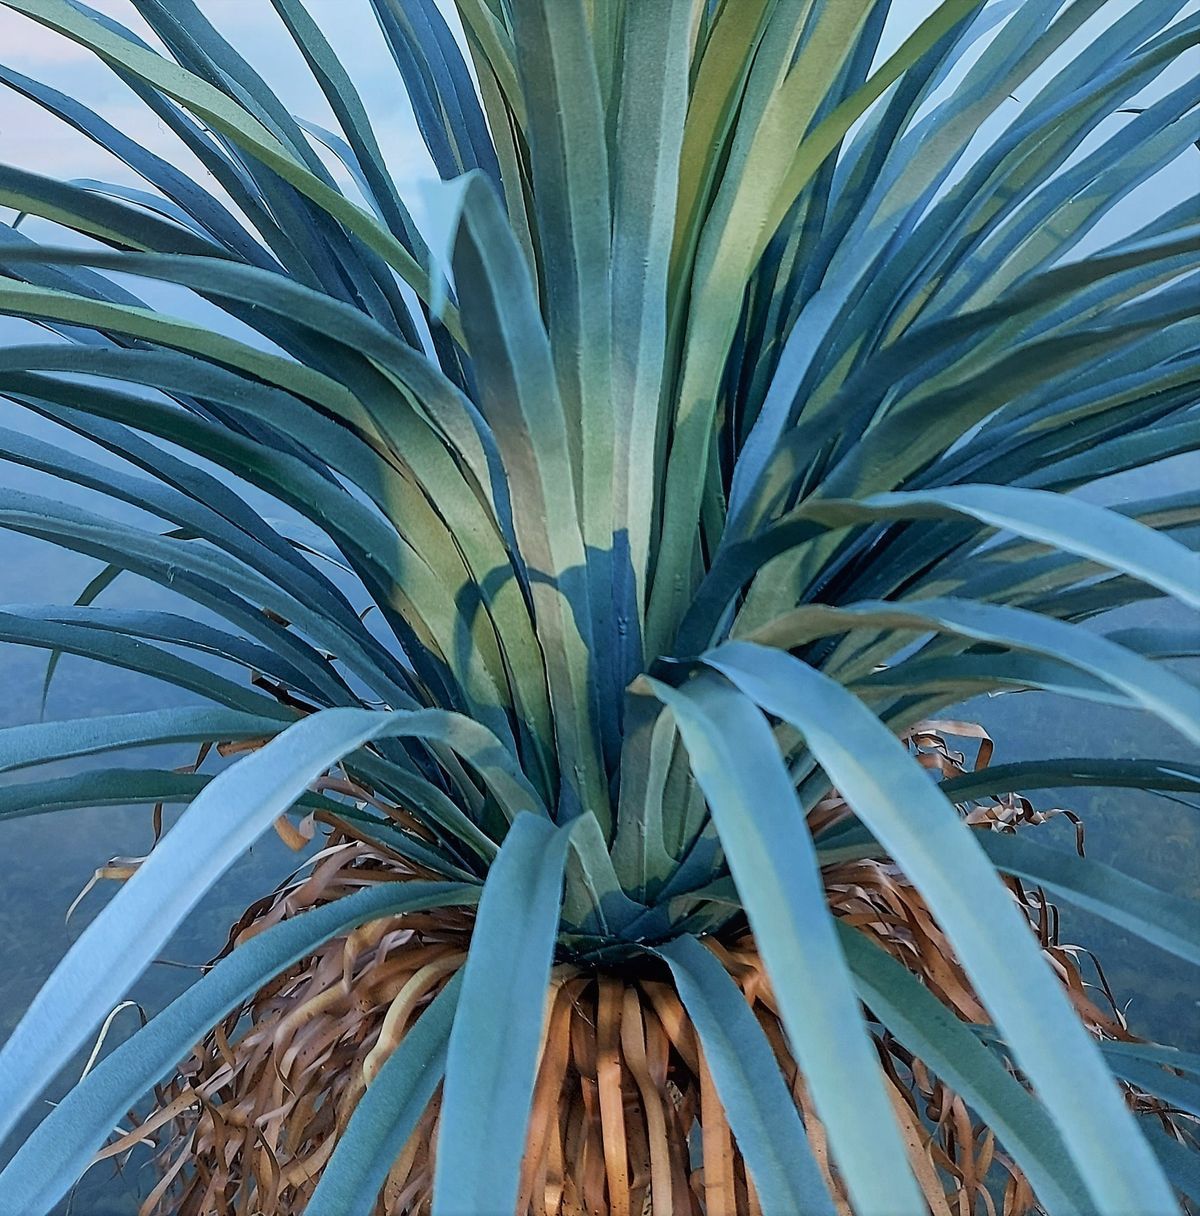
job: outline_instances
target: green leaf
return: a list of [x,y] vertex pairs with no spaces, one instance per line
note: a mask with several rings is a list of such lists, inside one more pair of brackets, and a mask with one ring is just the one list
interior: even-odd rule
[[[260,609],[266,608],[305,631],[316,643],[337,654],[357,675],[372,684],[380,675],[374,660],[330,615],[311,608],[289,588],[276,583],[217,550],[191,544],[177,537],[164,537],[43,496],[0,489],[0,526],[45,539],[132,571],[177,590],[217,612],[292,661],[333,702],[354,700],[333,667],[297,633],[288,631]],[[62,611],[86,621],[88,613],[102,621],[104,609],[85,608]]]
[[394,1164],[445,1074],[447,1049],[460,997],[464,971],[456,972],[407,1032],[373,1078],[354,1111],[305,1209],[307,1216],[368,1216],[376,1210],[379,1194]]
[[865,602],[844,607],[807,605],[790,613],[756,635],[756,640],[791,648],[813,638],[863,627],[923,632],[932,629],[1057,660],[1103,682],[1168,723],[1191,741],[1200,743],[1200,689],[1187,680],[1092,632],[1019,609],[947,597],[895,602]]
[[10,784],[0,787],[0,820],[17,819],[64,810],[140,804],[188,802],[200,794],[212,779],[210,774],[183,773],[153,769],[116,768],[112,769],[91,769],[86,772],[54,778]]
[[1020,1164],[1048,1213],[1083,1213],[1091,1204],[1052,1118],[1040,1103],[948,1008],[905,967],[868,940],[864,934],[839,921],[837,929],[861,999],[883,1025],[906,1047],[971,1105],[996,1133],[1004,1147]]
[[468,1212],[515,1209],[541,1042],[542,1022],[559,919],[563,877],[572,832],[528,815],[517,817],[491,869],[481,897],[466,964],[458,1009],[449,1040],[434,1180],[434,1212],[439,1216]]
[[942,782],[940,788],[947,797],[956,802],[964,802],[987,796],[1011,792],[1066,787],[1101,786],[1200,793],[1200,765],[1168,759],[1146,759],[1064,758],[1044,761],[1027,761],[1001,765],[993,765]]
[[1116,1075],[1144,1090],[1155,1095],[1169,1103],[1172,1107],[1196,1118],[1200,1118],[1200,1085],[1193,1079],[1181,1077],[1173,1072],[1138,1060],[1131,1056],[1111,1056],[1110,1065]]
[[213,708],[171,707],[157,710],[9,727],[0,731],[0,772],[40,763],[131,747],[197,741],[230,741],[275,735],[286,725],[277,719]]
[[[613,360],[613,401],[616,408],[613,505],[614,546],[627,545],[633,583],[631,606],[617,599],[617,613],[627,612],[642,627],[649,569],[655,486],[658,474],[659,418],[667,361],[667,317],[670,257],[675,223],[685,117],[688,112],[689,28],[695,6],[688,0],[669,0],[665,3],[625,5],[617,144],[611,167],[613,195],[612,271],[613,346],[622,356]],[[640,668],[639,638],[626,643],[632,651],[620,670],[625,680]],[[616,577],[622,577],[618,548]]]
[[461,52],[434,0],[372,0],[372,7],[404,81],[422,135],[443,180],[480,168],[499,186],[499,171],[491,139]]
[[[588,32],[584,0],[564,0],[549,6],[538,0],[513,0],[511,7],[518,68],[524,93],[535,103],[529,109],[527,127],[533,177],[533,197],[544,272],[549,338],[584,510],[585,537],[589,544],[611,545],[611,474],[612,436],[610,382],[612,305],[610,295],[611,220],[608,151],[596,63]],[[603,532],[590,530],[589,511]]]
[[[615,549],[614,457],[619,411],[614,410],[611,179],[604,107],[585,0],[512,0],[510,12],[518,73],[528,105],[525,133],[528,141],[545,321],[574,478],[579,528],[585,548],[592,655],[602,704],[619,695],[625,680],[617,675],[622,643],[616,615],[634,609],[633,584]],[[613,715],[598,716],[608,758],[619,750]],[[472,289],[469,282],[460,284],[463,295]]]
[[[349,143],[354,165],[366,184],[365,195],[376,203],[382,219],[392,233],[411,248],[418,239],[415,226],[396,189],[375,136],[369,117],[347,72],[332,50],[317,24],[298,0],[271,0],[309,66]],[[306,130],[306,123],[297,119],[297,125]]]
[[[1067,553],[1076,554],[1142,580],[1193,607],[1200,609],[1200,556],[1160,532],[1120,513],[1070,496],[1008,486],[962,485],[943,490],[917,491],[875,495],[846,507],[846,519],[937,518],[944,512],[972,518],[991,527],[1004,529]],[[826,516],[824,503],[814,507],[814,516],[831,523],[839,520],[839,506],[831,503]]]
[[1186,960],[1200,966],[1200,902],[1157,889],[1098,861],[1039,844],[1022,836],[987,831],[979,833],[980,845],[997,868],[1055,892],[1073,904],[1103,918]]
[[1160,1044],[1135,1041],[1106,1040],[1101,1042],[1101,1049],[1107,1058],[1119,1058],[1130,1057],[1184,1073],[1200,1079],[1200,1054],[1183,1051],[1177,1048]]
[[[175,257],[165,254],[115,253],[38,247],[0,252],[0,262],[33,261],[40,265],[90,265],[183,285],[207,296],[249,306],[248,319],[262,326],[265,314],[282,321],[317,347],[315,365],[328,362],[318,354],[326,343],[336,343],[336,357],[327,375],[345,377],[345,367],[366,357],[381,367],[421,403],[419,411],[408,410],[406,400],[388,402],[407,425],[399,425],[385,412],[372,415],[379,432],[401,440],[406,457],[420,470],[430,469],[432,457],[422,458],[423,449],[412,450],[425,429],[431,425],[452,445],[485,493],[490,490],[495,443],[473,403],[411,347],[361,310],[270,271],[207,257]],[[165,337],[169,332],[181,348],[210,356],[261,374],[288,372],[276,361],[259,361],[241,344],[215,337],[202,329],[182,323],[170,330],[134,313],[101,312],[94,315]],[[334,387],[311,375],[298,379],[292,368],[290,388],[306,382],[310,394],[349,417],[363,418]],[[68,300],[46,300],[46,306],[72,307]],[[93,315],[76,307],[75,317]]]
[[697,780],[709,804],[727,860],[773,986],[788,1037],[854,1204],[866,1211],[920,1211],[922,1202],[884,1089],[877,1056],[866,1029],[833,926],[813,846],[791,781],[767,722],[757,708],[726,681],[709,672],[676,690],[654,682],[652,687],[674,715]]
[[817,1216],[834,1211],[833,1203],[812,1154],[811,1146],[772,1049],[740,991],[720,963],[695,938],[685,935],[655,950],[667,962],[685,1008],[693,1021],[717,1090],[739,1148],[745,1158],[765,1216],[790,1216],[795,1213]]
[[1141,1210],[1169,1212],[1173,1195],[1101,1057],[1057,979],[1041,955],[1025,921],[971,831],[895,736],[856,698],[832,680],[788,655],[752,644],[734,642],[712,651],[705,660],[732,680],[750,698],[797,729],[830,780],[922,894],[987,1006],[1011,1043],[1015,1057],[1050,1112],[1092,1196],[1097,1212],[1115,1215]]
[[100,660],[108,664],[152,676],[237,710],[259,716],[290,722],[293,715],[271,698],[218,675],[204,667],[184,660],[159,647],[114,633],[73,623],[50,621],[38,612],[27,612],[20,606],[0,606],[0,641],[64,652]]
[[0,204],[65,225],[108,244],[120,247],[223,256],[223,250],[207,237],[199,236],[190,228],[186,228],[115,199],[103,197],[78,185],[71,185],[29,171],[6,165],[0,167]]
[[648,909],[629,897],[622,888],[597,819],[586,813],[573,822],[573,853],[568,857],[566,884],[563,906],[564,921],[581,932],[609,936],[624,936],[629,925]]
[[941,706],[981,693],[1030,690],[1036,689],[1058,693],[1093,703],[1131,708],[1131,700],[1096,677],[1083,674],[1070,665],[1038,655],[1002,652],[981,654],[963,653],[907,659],[851,682],[857,693],[873,700],[882,692],[893,696],[925,694],[937,698]]
[[[349,431],[283,393],[173,352],[84,350],[62,344],[0,349],[0,367],[11,358],[23,366],[61,366],[70,372],[85,366],[92,375],[113,375],[175,392],[194,387],[208,398],[234,407],[236,421],[244,425],[260,420],[279,425],[330,464],[323,474],[289,453],[278,436],[269,443],[256,442],[228,426],[221,427],[150,399],[19,372],[0,373],[0,385],[19,389],[21,402],[90,436],[99,429],[91,415],[142,428],[236,473],[300,511],[334,538],[407,646],[408,655],[423,680],[437,688],[439,678],[418,638],[423,609],[411,602],[429,576],[423,560],[367,505],[328,476],[334,471],[361,485],[382,509],[390,506],[395,475],[371,452],[358,445]],[[408,677],[382,646],[370,645],[374,660],[389,671],[387,698],[396,708],[415,705]],[[436,593],[452,632],[461,637],[461,615],[457,607],[446,603],[445,589]]]
[[[73,602],[73,607],[86,607],[90,605],[124,573],[121,567],[109,564],[87,583]],[[62,651],[52,650],[48,656],[42,682],[40,705],[40,716],[44,719],[47,707],[51,685],[63,655]]]
[[950,31],[976,14],[982,7],[980,0],[943,0],[937,7],[890,57],[875,71],[864,85],[843,102],[806,136],[798,151],[787,164],[787,173],[775,199],[771,217],[766,226],[768,235],[777,227],[804,186],[859,118],[912,66]]
[[697,253],[672,449],[663,494],[663,539],[648,625],[652,651],[669,644],[667,636],[681,617],[692,585],[687,577],[701,497],[696,469],[706,466],[722,371],[736,327],[746,282],[797,195],[857,120],[892,82],[947,30],[980,6],[980,0],[945,0],[873,76],[797,144],[850,50],[870,4],[849,1],[814,9],[808,22],[784,5],[772,15],[780,33],[773,39],[771,23],[755,53],[746,91],[762,109],[751,109],[744,99],[721,188],[707,219]]
[[[371,217],[307,169],[267,127],[222,92],[181,67],[125,39],[73,8],[66,0],[4,0],[8,6],[61,33],[174,100],[278,174],[382,257],[420,296],[428,295],[428,278],[409,252]],[[446,324],[453,332],[458,322],[447,315]]]
[[414,883],[390,883],[368,888],[269,927],[225,957],[131,1038],[113,1050],[49,1112],[0,1175],[0,1210],[44,1216],[69,1189],[126,1114],[153,1085],[168,1074],[213,1025],[270,980],[331,938],[377,918],[443,906],[469,906],[478,899],[479,888],[457,883]]
[[305,718],[262,748],[214,777],[130,879],[79,937],[38,994],[0,1052],[0,1140],[6,1135],[46,1082],[62,1066],[151,961],[210,886],[326,769],[369,740],[406,731],[420,736],[453,730],[451,716],[438,711],[381,713],[354,709],[333,709]]
[[612,860],[624,888],[637,898],[654,899],[675,870],[675,863],[668,850],[664,832],[668,812],[665,804],[672,760],[676,752],[675,724],[656,699],[638,681],[628,690],[624,717],[616,831],[612,846]]
[[1157,531],[1119,513],[1070,496],[1008,486],[964,485],[951,488],[878,494],[855,501],[812,499],[752,538],[731,545],[719,555],[680,632],[680,644],[684,649],[702,645],[702,631],[709,637],[737,589],[774,557],[812,540],[823,532],[891,519],[968,518],[1088,559],[1134,576],[1196,608],[1200,608],[1200,555]]
[[1155,1125],[1153,1121],[1149,1121],[1148,1138],[1166,1173],[1174,1186],[1194,1201],[1200,1200],[1200,1155],[1194,1149],[1179,1142]]
[[181,208],[197,224],[215,237],[230,251],[252,263],[270,266],[273,260],[245,231],[229,211],[210,194],[166,160],[150,152],[100,116],[67,95],[8,68],[0,65],[0,80],[29,98],[85,135],[95,143],[116,155]]
[[462,296],[463,319],[473,342],[483,412],[495,433],[506,468],[523,470],[522,491],[513,504],[517,541],[532,577],[531,594],[544,653],[562,772],[568,776],[563,795],[607,818],[608,796],[602,768],[600,711],[592,651],[594,643],[585,546],[579,523],[579,487],[570,452],[569,425],[555,375],[548,339],[532,291],[528,271],[492,189],[476,179],[468,188],[454,255],[455,276]]

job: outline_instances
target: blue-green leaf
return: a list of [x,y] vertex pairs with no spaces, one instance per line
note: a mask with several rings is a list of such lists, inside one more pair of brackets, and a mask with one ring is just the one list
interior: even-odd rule
[[0,730],[0,773],[24,766],[130,747],[197,741],[229,741],[271,736],[287,725],[277,719],[216,708],[170,707],[157,710],[15,726]]
[[445,1073],[447,1049],[461,990],[463,971],[457,971],[406,1033],[372,1079],[346,1127],[305,1210],[307,1216],[369,1216],[375,1210],[380,1190]]
[[1200,687],[1129,649],[1089,631],[1021,609],[973,601],[940,597],[896,602],[863,602],[843,607],[811,603],[793,611],[757,633],[756,640],[789,648],[814,638],[861,628],[922,632],[932,629],[1035,655],[1066,664],[1102,682],[1174,727],[1187,739],[1200,744]]
[[1037,843],[1023,836],[981,831],[978,837],[984,851],[999,869],[1049,889],[1075,905],[1093,913],[1193,963],[1200,966],[1200,902],[1160,890],[1101,862]]
[[674,714],[696,778],[708,801],[729,865],[774,988],[784,1026],[820,1118],[828,1130],[832,1151],[853,1202],[865,1212],[921,1211],[922,1202],[883,1085],[878,1058],[866,1030],[830,915],[812,843],[792,783],[768,724],[756,707],[724,680],[709,672],[676,690],[656,683],[652,687]]
[[435,1216],[456,1216],[460,1213],[515,1210],[539,1054],[549,976],[558,929],[563,880],[571,828],[557,828],[532,816],[519,816],[492,866],[481,897],[454,1025],[450,1035],[435,1167],[434,1202]]
[[[152,959],[210,886],[326,769],[366,742],[389,734],[444,735],[452,745],[457,734],[453,716],[439,711],[381,713],[354,709],[333,709],[303,719],[263,748],[215,776],[138,870],[80,936],[38,994],[0,1053],[0,1140],[6,1135],[46,1082],[63,1065]],[[502,790],[513,780],[500,766],[495,770]],[[474,750],[469,736],[481,728],[469,722],[465,750]],[[485,747],[480,772],[492,770]]]
[[0,1210],[42,1216],[64,1195],[130,1108],[185,1055],[194,1044],[229,1011],[271,979],[329,939],[370,920],[435,907],[469,905],[477,900],[479,888],[457,883],[414,882],[377,885],[304,913],[268,928],[232,952],[155,1017],[140,1032],[110,1053],[50,1111],[0,1175]]
[[694,1024],[733,1134],[748,1166],[765,1216],[790,1216],[795,1213],[817,1216],[834,1211],[833,1203],[813,1157],[810,1144],[771,1047],[741,993],[721,964],[693,938],[687,935],[655,950],[669,965],[682,1002]]
[[797,729],[831,781],[923,895],[989,1009],[1011,1043],[1015,1057],[1051,1113],[1092,1196],[1097,1212],[1123,1216],[1132,1211],[1172,1211],[1173,1194],[1092,1041],[1039,950],[1012,898],[983,853],[974,834],[891,732],[856,698],[832,680],[787,654],[736,641],[711,652],[706,659],[750,698]]
[[862,933],[839,921],[838,933],[862,1000],[882,1024],[981,1115],[1025,1171],[1042,1205],[1052,1214],[1085,1212],[1089,1206],[1087,1193],[1064,1146],[1057,1127],[1041,1103],[1025,1089],[994,1054],[903,965],[869,942]]

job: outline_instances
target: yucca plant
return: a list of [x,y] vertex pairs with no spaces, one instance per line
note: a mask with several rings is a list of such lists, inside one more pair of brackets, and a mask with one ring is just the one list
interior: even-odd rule
[[[47,1213],[92,1160],[155,1139],[163,1172],[147,1208],[184,1213],[920,1213],[1170,1213],[1197,1187],[1198,1058],[1135,1039],[1058,939],[1046,891],[1200,963],[1200,912],[1189,902],[1017,831],[1046,818],[1016,791],[1086,784],[1196,792],[1197,764],[1077,755],[1065,721],[1057,760],[987,766],[952,749],[971,726],[936,715],[976,693],[1037,688],[1150,714],[1200,742],[1200,690],[1168,661],[1195,652],[1194,632],[1109,627],[1105,612],[1159,595],[1200,606],[1196,491],[1103,509],[1074,490],[1200,446],[1196,200],[1188,199],[1081,258],[1076,248],[1124,197],[1197,138],[1196,81],[1142,97],[1200,38],[1181,0],[944,0],[891,55],[880,52],[890,0],[457,0],[457,37],[431,0],[371,0],[445,190],[452,240],[430,249],[410,218],[351,79],[300,0],[270,0],[338,121],[333,133],[290,114],[192,0],[132,0],[158,46],[75,0],[3,0],[100,57],[206,170],[199,182],[59,90],[3,68],[3,81],[109,150],[145,179],[145,190],[0,168],[0,204],[91,238],[61,249],[0,227],[0,312],[40,322],[55,339],[0,349],[0,394],[108,452],[104,462],[7,430],[0,454],[156,517],[144,527],[42,496],[0,489],[0,523],[106,564],[75,606],[3,608],[2,638],[135,670],[194,692],[209,705],[22,726],[0,732],[0,769],[189,740],[243,755],[214,772],[106,769],[6,786],[2,815],[108,803],[191,803],[57,968],[0,1055],[0,1134],[10,1132],[235,857],[288,812],[315,818],[331,832],[303,875],[251,907],[204,978],[97,1065],[41,1123],[0,1176],[0,1213]],[[239,336],[154,311],[101,271],[168,282],[225,311]],[[123,571],[163,584],[194,610],[113,610],[99,595]],[[157,1104],[116,1140],[113,1131],[156,1085]],[[263,491],[303,532],[262,514]]]

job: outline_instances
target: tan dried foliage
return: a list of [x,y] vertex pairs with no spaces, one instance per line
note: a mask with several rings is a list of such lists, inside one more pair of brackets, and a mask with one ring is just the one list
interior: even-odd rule
[[[268,1216],[302,1212],[356,1104],[384,1059],[465,958],[471,931],[470,913],[443,909],[370,923],[326,945],[273,981],[211,1031],[158,1096],[157,1109],[135,1129],[106,1147],[103,1157],[118,1157],[147,1135],[155,1139],[162,1172],[141,1216]],[[547,997],[542,1046],[517,1216],[758,1216],[761,1209],[693,1029],[666,972],[644,967],[624,974],[590,971],[566,963],[555,966]],[[883,1075],[917,1176],[933,1216],[1023,1216],[1040,1210],[1026,1177],[959,1097],[879,1026],[872,1023]],[[914,887],[888,862],[863,858],[825,870],[830,907],[896,957],[964,1021],[990,1021],[948,942]],[[273,923],[369,884],[425,876],[338,822],[307,875],[249,908],[230,935],[227,951]],[[742,989],[776,1054],[841,1215],[851,1213],[821,1126],[786,1042],[770,983],[751,935],[743,928],[706,943]],[[1099,1037],[1131,1039],[1099,966],[1091,959],[1095,982],[1085,982],[1080,950],[1059,941],[1057,913],[1041,891],[1007,882],[1086,1025]],[[389,1174],[376,1207],[377,1216],[422,1216],[429,1213],[440,1100],[436,1095]],[[906,741],[922,763],[948,776],[965,770],[966,758],[947,745],[947,735],[978,739],[977,765],[987,764],[992,741],[974,724],[942,721],[914,727]],[[1009,795],[963,808],[965,819],[981,828],[1008,831],[1067,812],[1039,812],[1020,796]],[[1129,1102],[1179,1137],[1189,1137],[1188,1124],[1155,1098],[1129,1089]],[[851,813],[834,794],[812,811],[813,828],[826,827]]]

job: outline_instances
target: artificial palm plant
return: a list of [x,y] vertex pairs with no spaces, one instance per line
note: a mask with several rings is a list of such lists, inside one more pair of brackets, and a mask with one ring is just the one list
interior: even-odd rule
[[[1170,1213],[1196,1185],[1197,1058],[1136,1040],[1096,999],[1055,935],[1046,890],[1200,963],[1200,918],[1190,904],[1016,831],[1043,818],[1016,790],[1078,783],[1196,791],[1196,765],[1074,756],[989,769],[953,751],[937,712],[979,691],[1040,688],[1147,713],[1200,742],[1200,690],[1167,663],[1196,645],[1185,633],[1105,629],[1107,610],[1161,594],[1200,606],[1195,492],[1103,510],[1071,491],[1199,445],[1195,199],[1081,258],[1073,250],[1125,195],[1187,149],[1197,132],[1195,81],[1139,99],[1200,37],[1181,0],[945,0],[891,55],[880,54],[890,0],[457,0],[458,39],[431,0],[371,0],[456,216],[449,250],[430,249],[410,218],[353,84],[301,0],[270,0],[337,118],[337,132],[292,116],[192,0],[132,0],[159,47],[75,0],[4,1],[99,56],[205,168],[198,182],[65,94],[4,67],[3,81],[108,149],[146,180],[144,191],[0,168],[0,203],[91,237],[86,249],[51,248],[0,227],[0,312],[41,322],[57,340],[0,349],[0,394],[105,449],[106,464],[6,430],[0,454],[150,512],[159,527],[133,526],[35,495],[0,490],[0,523],[102,560],[106,570],[74,606],[3,608],[3,639],[131,668],[197,693],[207,706],[22,726],[0,732],[4,770],[149,743],[193,741],[247,754],[216,773],[111,769],[5,787],[4,815],[107,802],[191,803],[59,966],[0,1055],[0,1132],[8,1132],[237,854],[292,810],[331,831],[306,873],[251,908],[208,974],[97,1067],[50,1113],[0,1177],[0,1212],[46,1213],[96,1154],[157,1137],[164,1171],[149,1206],[181,1212],[679,1213]],[[241,338],[149,309],[100,270],[174,283],[227,312]],[[202,612],[113,611],[98,595],[123,570],[166,585]],[[325,538],[309,543],[250,504],[261,490]],[[164,1077],[156,1109],[114,1143],[112,1128]]]

